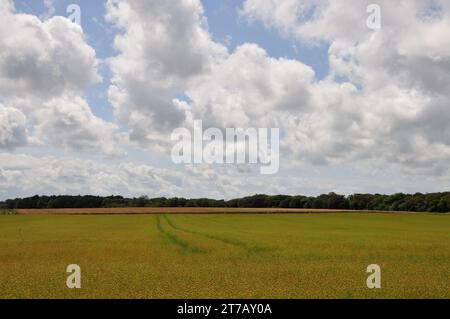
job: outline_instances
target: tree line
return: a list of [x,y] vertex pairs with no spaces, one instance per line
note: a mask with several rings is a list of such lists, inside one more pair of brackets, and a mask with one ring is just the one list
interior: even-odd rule
[[435,212],[450,212],[450,192],[443,193],[413,194],[406,194],[400,193],[392,195],[370,194],[355,194],[347,196],[331,193],[318,196],[297,196],[279,195],[273,196],[260,194],[226,201],[204,198],[193,199],[179,198],[168,198],[164,197],[152,198],[145,196],[134,198],[127,198],[120,196],[110,196],[106,197],[96,196],[36,196],[24,198],[9,199],[0,203],[0,209],[33,209],[56,208],[104,208],[127,207],[224,207],[247,208],[291,208],[324,209],[366,210],[389,211]]

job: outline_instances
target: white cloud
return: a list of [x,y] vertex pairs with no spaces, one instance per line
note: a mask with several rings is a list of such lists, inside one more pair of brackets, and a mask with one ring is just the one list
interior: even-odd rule
[[[411,87],[415,85],[422,89],[440,90],[450,80],[448,74],[450,51],[450,39],[447,35],[450,31],[450,3],[439,0],[428,2],[417,0],[390,1],[384,0],[376,2],[381,6],[381,29],[375,32],[366,26],[366,21],[369,15],[366,10],[371,1],[358,1],[350,5],[347,1],[310,0],[306,1],[290,0],[272,1],[246,0],[243,6],[242,14],[252,20],[261,20],[268,26],[276,28],[286,36],[300,41],[313,43],[322,42],[330,45],[330,61],[333,75],[343,75],[361,83],[367,88],[375,88],[386,83]],[[438,84],[434,77],[437,73],[444,83]]]
[[[382,28],[376,32],[366,27],[368,1],[316,0],[246,0],[240,13],[251,20],[260,20],[268,27],[278,29],[283,36],[300,43],[328,47],[330,73],[319,82],[312,68],[298,60],[272,57],[257,44],[244,43],[231,52],[222,44],[212,40],[200,0],[151,0],[107,1],[107,18],[117,29],[114,44],[118,54],[107,61],[113,75],[107,95],[114,109],[116,125],[94,115],[83,95],[87,87],[99,81],[95,51],[89,46],[80,27],[61,17],[53,17],[43,22],[33,15],[16,13],[8,1],[0,1],[0,108],[0,148],[11,149],[26,145],[33,139],[79,154],[101,153],[110,156],[120,155],[124,130],[129,140],[143,150],[170,156],[170,133],[177,127],[190,127],[194,119],[202,119],[205,126],[220,127],[281,127],[281,175],[266,179],[239,167],[180,167],[177,171],[130,163],[103,163],[76,159],[0,154],[0,184],[4,192],[17,188],[30,195],[40,189],[48,193],[79,193],[203,197],[234,197],[254,192],[271,193],[305,192],[308,188],[320,191],[370,191],[372,185],[385,191],[402,190],[410,186],[420,190],[426,176],[445,187],[450,174],[450,111],[450,3],[435,0],[432,7],[419,0],[378,1],[382,9]],[[342,166],[352,167],[351,177],[334,182]],[[310,182],[303,172],[316,169],[323,173],[322,178]],[[360,178],[361,170],[374,176]],[[293,174],[282,176],[286,169],[292,169]],[[435,189],[429,181],[426,188]],[[42,186],[33,181],[46,181]]]
[[106,18],[124,31],[124,33],[116,36],[114,44],[121,54],[117,57],[111,60],[112,69],[120,77],[157,82],[168,87],[204,71],[215,58],[219,58],[226,53],[225,48],[211,40],[203,13],[202,4],[197,0],[171,0],[162,2],[155,0],[138,0],[122,1],[110,0],[107,4],[108,13]]
[[[0,153],[0,199],[22,196],[65,194],[74,195],[84,194],[107,196],[111,195],[136,196],[147,195],[151,197],[161,196],[195,198],[205,197],[221,199],[229,199],[258,193],[277,194],[315,194],[333,191],[346,194],[358,192],[368,192],[377,191],[389,193],[402,191],[413,192],[424,189],[436,191],[449,186],[448,179],[424,178],[404,178],[394,170],[387,171],[384,167],[367,167],[363,173],[355,174],[351,180],[346,176],[336,177],[316,172],[309,167],[304,167],[299,174],[286,173],[269,177],[252,174],[252,167],[220,166],[201,165],[197,166],[184,166],[178,170],[162,168],[149,165],[126,162],[119,163],[94,161],[68,157],[42,156],[42,157],[19,154]],[[330,167],[331,171],[344,168],[338,167]]]
[[[387,165],[400,165],[401,170],[410,172],[423,166],[428,168],[427,173],[442,174],[449,147],[447,116],[436,121],[436,113],[445,112],[450,99],[447,88],[450,83],[448,38],[443,38],[449,22],[446,3],[430,21],[428,9],[421,1],[401,1],[398,5],[382,0],[382,28],[377,34],[366,26],[368,0],[351,5],[342,1],[296,1],[292,0],[274,1],[246,0],[241,13],[251,19],[261,19],[267,26],[276,27],[286,36],[313,44],[326,42],[329,46],[330,74],[325,80],[318,82],[312,69],[298,60],[272,58],[256,44],[244,44],[230,54],[220,45],[212,41],[205,24],[201,4],[197,1],[170,1],[164,3],[134,0],[129,2],[109,1],[109,19],[124,30],[124,34],[116,37],[115,45],[121,54],[111,60],[114,79],[109,91],[109,96],[119,118],[130,127],[130,140],[157,144],[167,150],[168,132],[177,127],[191,125],[192,119],[202,119],[207,126],[220,127],[280,127],[282,131],[282,157],[285,165],[308,163],[321,165],[332,163],[353,163],[358,166],[382,158]],[[175,100],[176,93],[183,93],[189,97],[188,103]],[[430,159],[420,154],[434,152],[437,161],[427,165]],[[430,41],[430,34],[443,39]],[[425,35],[413,42],[417,33]]]
[[133,0],[129,1],[107,1],[107,19],[114,23],[122,32],[115,37],[114,45],[120,54],[110,60],[110,65],[113,75],[112,83],[109,90],[109,98],[119,120],[130,128],[130,140],[142,143],[164,143],[173,129],[181,125],[185,119],[185,112],[174,99],[178,93],[182,93],[188,81],[193,77],[208,71],[214,62],[226,56],[227,52],[225,47],[212,41],[208,31],[201,4],[199,0],[171,0],[162,2],[155,0]]
[[3,5],[0,9],[0,96],[9,97],[28,95],[45,98],[51,97],[62,94],[67,90],[81,92],[89,85],[97,82],[101,79],[96,70],[98,62],[94,51],[85,41],[83,32],[80,26],[63,17],[53,17],[44,21],[33,15],[16,13],[12,8],[5,8],[5,0],[2,0]]
[[92,153],[99,153],[108,156],[119,156],[123,155],[123,151],[119,149],[120,138],[119,129],[116,125],[107,122],[93,115],[86,101],[78,96],[68,96],[52,99],[45,103],[42,107],[36,114],[38,121],[36,128],[36,134],[42,139],[47,140],[50,144],[70,151]]
[[[450,146],[448,121],[450,102],[450,38],[450,4],[445,1],[424,2],[420,1],[379,1],[382,20],[381,29],[375,32],[366,26],[368,14],[366,10],[371,1],[358,1],[350,4],[346,1],[306,1],[290,0],[274,1],[246,0],[240,13],[252,20],[261,20],[266,26],[276,28],[286,37],[311,44],[324,43],[329,46],[330,76],[309,92],[315,96],[313,110],[302,117],[293,115],[287,129],[292,133],[287,135],[285,146],[291,149],[298,157],[322,163],[333,161],[343,161],[357,164],[361,160],[376,162],[382,159],[385,166],[394,166],[408,174],[450,174],[448,166]],[[348,84],[339,85],[342,79],[348,79]]]
[[28,141],[26,126],[26,119],[24,114],[20,110],[13,108],[4,106],[0,103],[0,149],[4,148],[8,149],[12,149],[17,147],[26,145]]
[[144,194],[154,195],[169,194],[174,195],[178,190],[177,186],[172,180],[178,175],[170,171],[149,166],[136,165],[131,163],[117,164],[98,163],[94,161],[71,158],[49,156],[45,157],[37,157],[26,155],[0,154],[0,193],[6,193],[13,188],[25,196],[37,193],[44,194],[96,194],[103,195],[120,194],[132,196],[138,196]]
[[257,177],[248,175],[248,189],[243,190],[238,178],[240,174],[232,167],[222,167],[217,171],[211,167],[206,166],[200,167],[189,166],[180,171],[175,171],[142,164],[126,163],[100,163],[92,161],[70,158],[48,157],[39,157],[16,154],[0,154],[0,196],[5,197],[11,189],[17,190],[21,196],[30,196],[36,193],[45,194],[94,194],[103,195],[120,194],[126,196],[134,196],[147,195],[153,197],[163,196],[210,197],[222,198],[248,194],[249,189],[270,191],[276,193],[286,189],[280,189],[276,182],[271,188]]
[[[0,13],[0,97],[8,108],[2,110],[2,147],[17,147],[27,145],[27,140],[33,140],[45,148],[46,143],[68,150],[78,152],[98,153],[110,156],[121,154],[118,144],[118,127],[94,115],[83,97],[88,86],[97,83],[101,79],[97,70],[98,62],[95,51],[87,42],[80,26],[61,16],[51,17],[44,21],[33,15],[16,12],[11,1],[1,0]],[[45,3],[51,5],[51,1]]]
[[265,50],[255,44],[244,44],[226,59],[214,65],[211,71],[192,81],[186,93],[192,101],[192,112],[196,118],[202,118],[206,124],[221,128],[232,127],[252,127],[252,125],[259,125],[256,127],[267,127],[271,125],[280,125],[275,115],[282,113],[292,113],[297,114],[306,110],[310,107],[310,90],[314,80],[314,71],[309,67],[298,61],[285,59],[277,59],[269,57]]

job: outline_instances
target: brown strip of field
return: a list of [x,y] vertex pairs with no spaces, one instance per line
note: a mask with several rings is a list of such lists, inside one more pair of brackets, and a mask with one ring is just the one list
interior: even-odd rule
[[[360,211],[337,210],[317,209],[298,209],[276,208],[213,208],[179,207],[175,208],[163,207],[146,207],[142,208],[103,208],[63,209],[19,209],[15,212],[20,215],[135,215],[158,214],[247,214],[302,214],[325,213],[348,212],[362,212]],[[376,213],[375,211],[371,211],[372,213]]]

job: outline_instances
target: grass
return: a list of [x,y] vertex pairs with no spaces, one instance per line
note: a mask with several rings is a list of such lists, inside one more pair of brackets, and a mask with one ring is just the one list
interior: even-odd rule
[[[211,207],[207,208],[191,207],[135,207],[133,208],[90,208],[78,209],[74,208],[62,209],[18,209],[16,214],[23,215],[125,215],[139,215],[162,214],[235,214],[251,213],[256,214],[294,214],[302,213],[306,214],[311,213],[328,213],[345,212],[350,213],[356,211],[321,209],[303,209],[281,208],[217,208]],[[376,213],[376,211],[366,211],[372,213]]]
[[[53,215],[35,216],[0,216],[0,298],[450,298],[450,215],[405,214],[330,213],[326,214],[216,215],[157,215],[57,216]],[[65,271],[68,264],[80,264],[82,271],[82,290],[69,290],[65,284],[68,275]],[[366,288],[366,266],[376,263],[382,268],[382,289],[370,290]]]

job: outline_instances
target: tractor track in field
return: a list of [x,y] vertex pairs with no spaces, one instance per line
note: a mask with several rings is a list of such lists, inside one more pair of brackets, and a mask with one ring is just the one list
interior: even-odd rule
[[214,235],[202,232],[195,231],[177,226],[171,221],[167,215],[163,215],[164,218],[169,226],[176,230],[196,235],[212,240],[231,245],[242,249],[246,251],[248,255],[257,253],[263,251],[267,251],[269,248],[261,246],[250,245],[245,242],[230,238],[221,236]]
[[[171,233],[164,229],[162,225],[161,226],[161,221],[160,216],[156,216],[156,226],[158,230],[169,242],[178,247],[182,249],[183,251],[191,253],[204,253],[206,252],[202,249],[198,247],[192,245],[188,242]],[[170,223],[169,226],[171,226]]]

